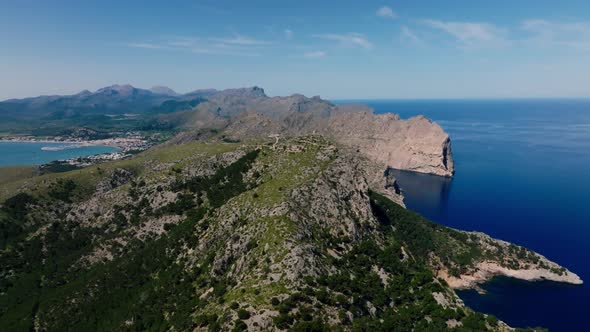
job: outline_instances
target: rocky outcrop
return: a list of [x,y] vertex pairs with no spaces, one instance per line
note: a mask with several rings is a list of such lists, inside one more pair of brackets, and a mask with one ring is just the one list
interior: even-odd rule
[[358,162],[359,162],[371,189],[380,193],[399,205],[405,207],[404,198],[402,191],[394,175],[390,172],[384,171],[386,168],[384,164],[375,163],[367,158],[357,158]]
[[[544,280],[567,283],[577,285],[584,284],[579,276],[570,271],[565,271],[560,274],[549,269],[537,268],[525,268],[513,269],[502,266],[496,262],[490,261],[485,261],[477,264],[474,269],[473,273],[460,275],[459,277],[450,276],[446,271],[440,271],[438,276],[444,279],[451,288],[458,289],[462,289],[475,288],[479,285],[488,281],[494,277],[499,276],[503,276],[528,281],[539,281]],[[561,268],[554,262],[546,261],[558,268]]]
[[376,115],[371,112],[340,112],[329,119],[329,124],[325,130],[328,134],[341,143],[355,148],[370,159],[383,164],[390,168],[433,174],[443,176],[452,176],[454,172],[454,166],[449,136],[439,125],[422,116],[414,117],[407,120],[401,120],[397,114],[386,114]]
[[479,261],[473,266],[459,275],[451,275],[448,269],[442,268],[438,270],[437,275],[448,283],[450,287],[457,289],[476,288],[481,284],[484,283],[497,276],[503,276],[528,281],[536,281],[545,280],[579,285],[583,283],[582,279],[574,273],[541,255],[523,247],[517,246],[508,242],[492,238],[484,233],[474,232],[464,234],[469,234],[472,240],[478,244],[482,250],[487,252],[487,258]]
[[133,178],[134,174],[129,170],[121,168],[117,168],[112,171],[107,178],[99,182],[96,186],[96,192],[101,193],[106,192],[129,182]]
[[275,121],[272,120],[268,117],[256,112],[244,112],[234,117],[226,129],[225,132],[230,138],[239,139],[261,137],[266,137],[269,135],[275,134],[283,132],[285,128]]

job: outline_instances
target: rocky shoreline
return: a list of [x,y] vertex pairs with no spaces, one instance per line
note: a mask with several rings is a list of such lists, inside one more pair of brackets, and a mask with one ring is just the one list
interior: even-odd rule
[[576,274],[570,271],[564,267],[531,250],[500,240],[492,238],[484,233],[475,232],[467,234],[472,234],[478,237],[478,241],[486,246],[490,250],[496,253],[499,252],[507,253],[507,257],[495,259],[486,259],[478,262],[468,271],[457,276],[449,273],[448,269],[442,268],[438,270],[437,276],[445,280],[450,287],[454,289],[473,289],[480,290],[479,286],[495,277],[500,276],[509,277],[526,281],[551,281],[579,285],[583,284],[583,280]]
[[458,289],[476,289],[482,284],[489,281],[493,278],[499,276],[504,276],[526,281],[540,281],[544,280],[579,285],[583,284],[582,279],[577,275],[569,270],[562,275],[543,269],[521,269],[515,270],[503,267],[494,262],[482,262],[477,265],[475,273],[461,275],[459,278],[451,276],[445,271],[441,271],[438,276],[445,280],[451,288]]

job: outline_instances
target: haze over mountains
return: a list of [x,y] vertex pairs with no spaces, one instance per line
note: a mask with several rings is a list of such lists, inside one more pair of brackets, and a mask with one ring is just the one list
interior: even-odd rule
[[42,96],[19,99],[10,99],[0,102],[0,117],[20,119],[43,117],[55,118],[58,113],[65,112],[64,116],[83,115],[95,114],[100,115],[130,113],[157,113],[170,111],[171,104],[177,106],[174,111],[190,110],[194,107],[182,102],[201,101],[209,101],[219,108],[218,116],[232,116],[245,111],[251,110],[255,105],[257,111],[267,115],[297,108],[301,111],[308,111],[312,108],[326,112],[333,104],[316,97],[310,99],[298,94],[287,97],[281,97],[269,98],[262,88],[256,87],[220,90],[212,89],[202,89],[183,94],[179,94],[166,86],[156,86],[149,89],[137,88],[126,84],[108,86],[92,92],[85,90],[73,95],[60,95]]
[[181,96],[167,87],[154,87],[148,90],[134,87],[130,85],[112,85],[93,92],[85,90],[77,94],[61,96],[57,95],[49,96],[43,96],[21,99],[11,99],[0,102],[0,115],[4,118],[25,119],[39,117],[57,117],[62,111],[64,116],[72,116],[76,114],[108,114],[131,113],[145,113],[160,105],[167,100],[186,100],[199,94]]

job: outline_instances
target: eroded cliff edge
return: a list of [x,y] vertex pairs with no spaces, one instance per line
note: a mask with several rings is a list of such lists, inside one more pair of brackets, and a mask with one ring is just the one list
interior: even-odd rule
[[452,154],[450,137],[439,125],[422,116],[413,117],[407,120],[401,120],[397,114],[383,114],[377,115],[370,111],[363,112],[337,112],[330,120],[325,133],[339,142],[353,147],[370,159],[383,164],[390,168],[433,174],[441,176],[452,176],[454,172],[454,164]]

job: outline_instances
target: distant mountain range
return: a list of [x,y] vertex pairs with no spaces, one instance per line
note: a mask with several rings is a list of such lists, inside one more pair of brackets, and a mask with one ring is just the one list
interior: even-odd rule
[[85,90],[73,95],[58,95],[42,96],[19,99],[11,99],[0,102],[0,119],[7,120],[32,120],[45,119],[52,120],[66,118],[103,115],[140,114],[147,114],[169,113],[190,110],[204,101],[210,101],[209,106],[203,109],[210,109],[214,104],[218,115],[232,116],[245,111],[255,105],[266,114],[272,113],[277,106],[281,111],[285,107],[290,107],[294,105],[301,108],[308,108],[310,104],[325,109],[329,108],[331,104],[316,97],[309,102],[303,95],[295,95],[284,98],[269,98],[262,88],[256,87],[220,90],[212,89],[197,90],[184,94],[180,94],[165,86],[156,86],[149,89],[137,88],[127,84],[125,85],[113,85],[99,89],[94,92]]
[[[11,99],[0,102],[0,134],[25,134],[39,136],[49,136],[66,135],[76,128],[84,127],[101,132],[123,132],[131,130],[148,131],[173,130],[187,125],[187,115],[190,121],[190,114],[185,114],[181,111],[189,111],[212,96],[217,95],[221,97],[230,95],[245,96],[252,89],[257,96],[264,95],[263,90],[258,88],[246,89],[233,89],[220,91],[213,89],[196,90],[185,94],[179,94],[167,87],[157,86],[150,89],[137,88],[130,85],[111,85],[97,90],[93,92],[85,90],[73,95],[60,95],[42,96],[20,99]],[[173,115],[169,113],[179,113]]]
[[86,90],[73,95],[63,95],[43,96],[21,99],[12,99],[0,102],[0,118],[5,119],[19,120],[45,118],[56,119],[66,117],[115,114],[158,112],[160,107],[164,107],[166,112],[171,106],[165,102],[175,101],[173,110],[179,109],[177,105],[184,103],[188,108],[194,100],[215,92],[211,90],[196,91],[183,95],[178,94],[169,88],[161,86],[154,87],[148,90],[134,87],[130,85],[112,85],[93,92]]

